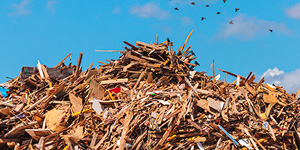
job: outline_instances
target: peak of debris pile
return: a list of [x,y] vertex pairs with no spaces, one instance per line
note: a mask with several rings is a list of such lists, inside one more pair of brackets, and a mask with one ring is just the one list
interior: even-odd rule
[[[183,46],[175,52],[169,39],[162,43],[149,44],[137,41],[135,45],[125,42],[126,46],[124,51],[116,51],[121,53],[120,59],[101,62],[100,69],[92,68],[93,64],[84,72],[80,66],[83,54],[80,54],[77,65],[65,65],[64,62],[71,54],[66,57],[55,67],[49,68],[39,62],[36,67],[23,67],[19,76],[2,85],[0,107],[0,149],[128,149],[220,149],[294,149],[299,148],[299,112],[300,104],[297,98],[299,93],[291,94],[286,93],[282,87],[265,84],[263,79],[258,83],[254,82],[255,76],[251,73],[246,77],[241,76],[222,70],[225,74],[225,81],[219,80],[219,75],[215,76],[214,63],[213,64],[213,76],[209,76],[202,72],[197,72],[193,68],[197,66],[196,58],[190,46],[186,47],[189,35]],[[226,75],[233,75],[236,79],[232,84],[226,81]],[[5,88],[8,92],[2,92]]]

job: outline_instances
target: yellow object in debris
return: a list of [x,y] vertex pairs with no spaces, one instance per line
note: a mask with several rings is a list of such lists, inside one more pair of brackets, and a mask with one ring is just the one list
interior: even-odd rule
[[176,135],[175,135],[171,136],[171,137],[166,140],[169,141],[176,137]]
[[266,114],[265,113],[261,113],[260,116],[262,120],[266,119]]
[[[72,112],[72,117],[78,116],[81,112],[81,111],[73,113]],[[83,110],[82,113],[86,112],[91,110],[93,108],[88,108],[90,109]]]
[[108,90],[109,95],[112,100],[115,100],[114,97],[113,97],[111,92],[109,91]]
[[62,150],[67,150],[68,146],[67,146]]

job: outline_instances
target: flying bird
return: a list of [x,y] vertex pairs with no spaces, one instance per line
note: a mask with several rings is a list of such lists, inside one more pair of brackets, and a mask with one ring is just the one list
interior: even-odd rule
[[220,14],[220,12],[215,13],[218,14]]
[[175,10],[180,10],[177,8],[177,7],[173,9]]
[[235,12],[236,12],[240,10],[239,8],[235,8]]
[[202,16],[201,21],[202,21],[207,18],[203,17]]
[[223,0],[224,4],[226,1],[227,0]]
[[209,5],[206,5],[206,7],[209,7]]
[[271,29],[268,30],[271,32],[273,32],[273,30]]
[[191,2],[191,5],[195,5],[195,2]]
[[229,24],[233,24],[233,21],[230,21]]

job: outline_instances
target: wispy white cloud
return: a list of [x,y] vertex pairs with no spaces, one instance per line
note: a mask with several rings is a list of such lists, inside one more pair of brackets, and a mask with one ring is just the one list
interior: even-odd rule
[[245,14],[239,14],[239,15],[231,19],[233,22],[233,24],[225,23],[227,24],[222,25],[219,32],[216,36],[218,37],[225,38],[233,36],[243,40],[251,39],[259,35],[264,35],[268,33],[270,28],[271,29],[273,30],[273,34],[275,33],[286,34],[290,34],[291,32],[286,26],[284,23],[281,23],[270,21],[258,19],[255,17],[250,17]]
[[298,3],[297,4],[286,9],[286,11],[285,11],[287,16],[295,19],[300,19],[300,2]]
[[297,92],[300,88],[300,69],[296,69],[295,71],[285,73],[284,71],[280,70],[276,67],[272,69],[269,69],[265,72],[264,73],[261,77],[261,78],[264,77],[265,79],[265,83],[273,84],[278,85],[280,85],[284,87],[287,92],[292,93],[293,91],[293,93]]
[[49,0],[47,6],[48,10],[52,11],[50,12],[55,12],[56,6],[56,4],[59,2],[55,0]]
[[113,13],[116,14],[121,12],[121,9],[119,5],[118,5],[113,9]]
[[193,24],[193,22],[191,18],[187,17],[182,17],[181,20],[183,26],[187,26],[188,25]]
[[10,16],[26,16],[30,14],[31,14],[31,9],[30,11],[29,4],[33,1],[31,0],[23,0],[18,4],[14,4],[11,6],[13,10],[14,11],[7,15]]
[[265,72],[263,73],[262,77],[273,77],[278,76],[284,74],[284,71],[280,70],[276,67],[272,69],[270,68]]
[[168,18],[169,14],[168,12],[160,8],[160,7],[158,3],[150,2],[144,5],[140,6],[141,5],[137,5],[131,8],[130,11],[131,14],[141,18],[151,18],[164,19]]

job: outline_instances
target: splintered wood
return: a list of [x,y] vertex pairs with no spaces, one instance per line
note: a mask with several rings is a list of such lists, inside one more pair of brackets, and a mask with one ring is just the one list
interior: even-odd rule
[[[222,70],[225,74],[225,81],[220,80],[220,73],[216,76],[209,76],[203,72],[194,71],[196,57],[190,46],[185,46],[191,34],[189,34],[187,39],[177,52],[172,48],[173,44],[169,39],[159,44],[157,38],[155,44],[150,44],[138,41],[135,45],[124,41],[126,45],[125,50],[119,51],[106,50],[101,52],[120,52],[121,56],[115,60],[111,59],[101,63],[100,68],[92,68],[92,63],[87,71],[82,71],[81,62],[84,54],[80,53],[77,65],[65,65],[64,60],[72,54],[69,54],[52,69],[40,63],[35,67],[23,67],[19,76],[3,85],[9,90],[6,97],[1,96],[0,107],[0,149],[63,149],[67,150],[90,149],[190,149],[212,149],[216,150],[235,149],[299,149],[300,137],[299,110],[300,106],[298,96],[300,92],[293,94],[286,93],[283,87],[264,84],[264,78],[258,83],[254,82],[255,76],[251,73],[246,77]],[[227,83],[226,78],[227,74],[236,77],[235,83]],[[215,75],[215,66],[213,62],[213,71]]]

